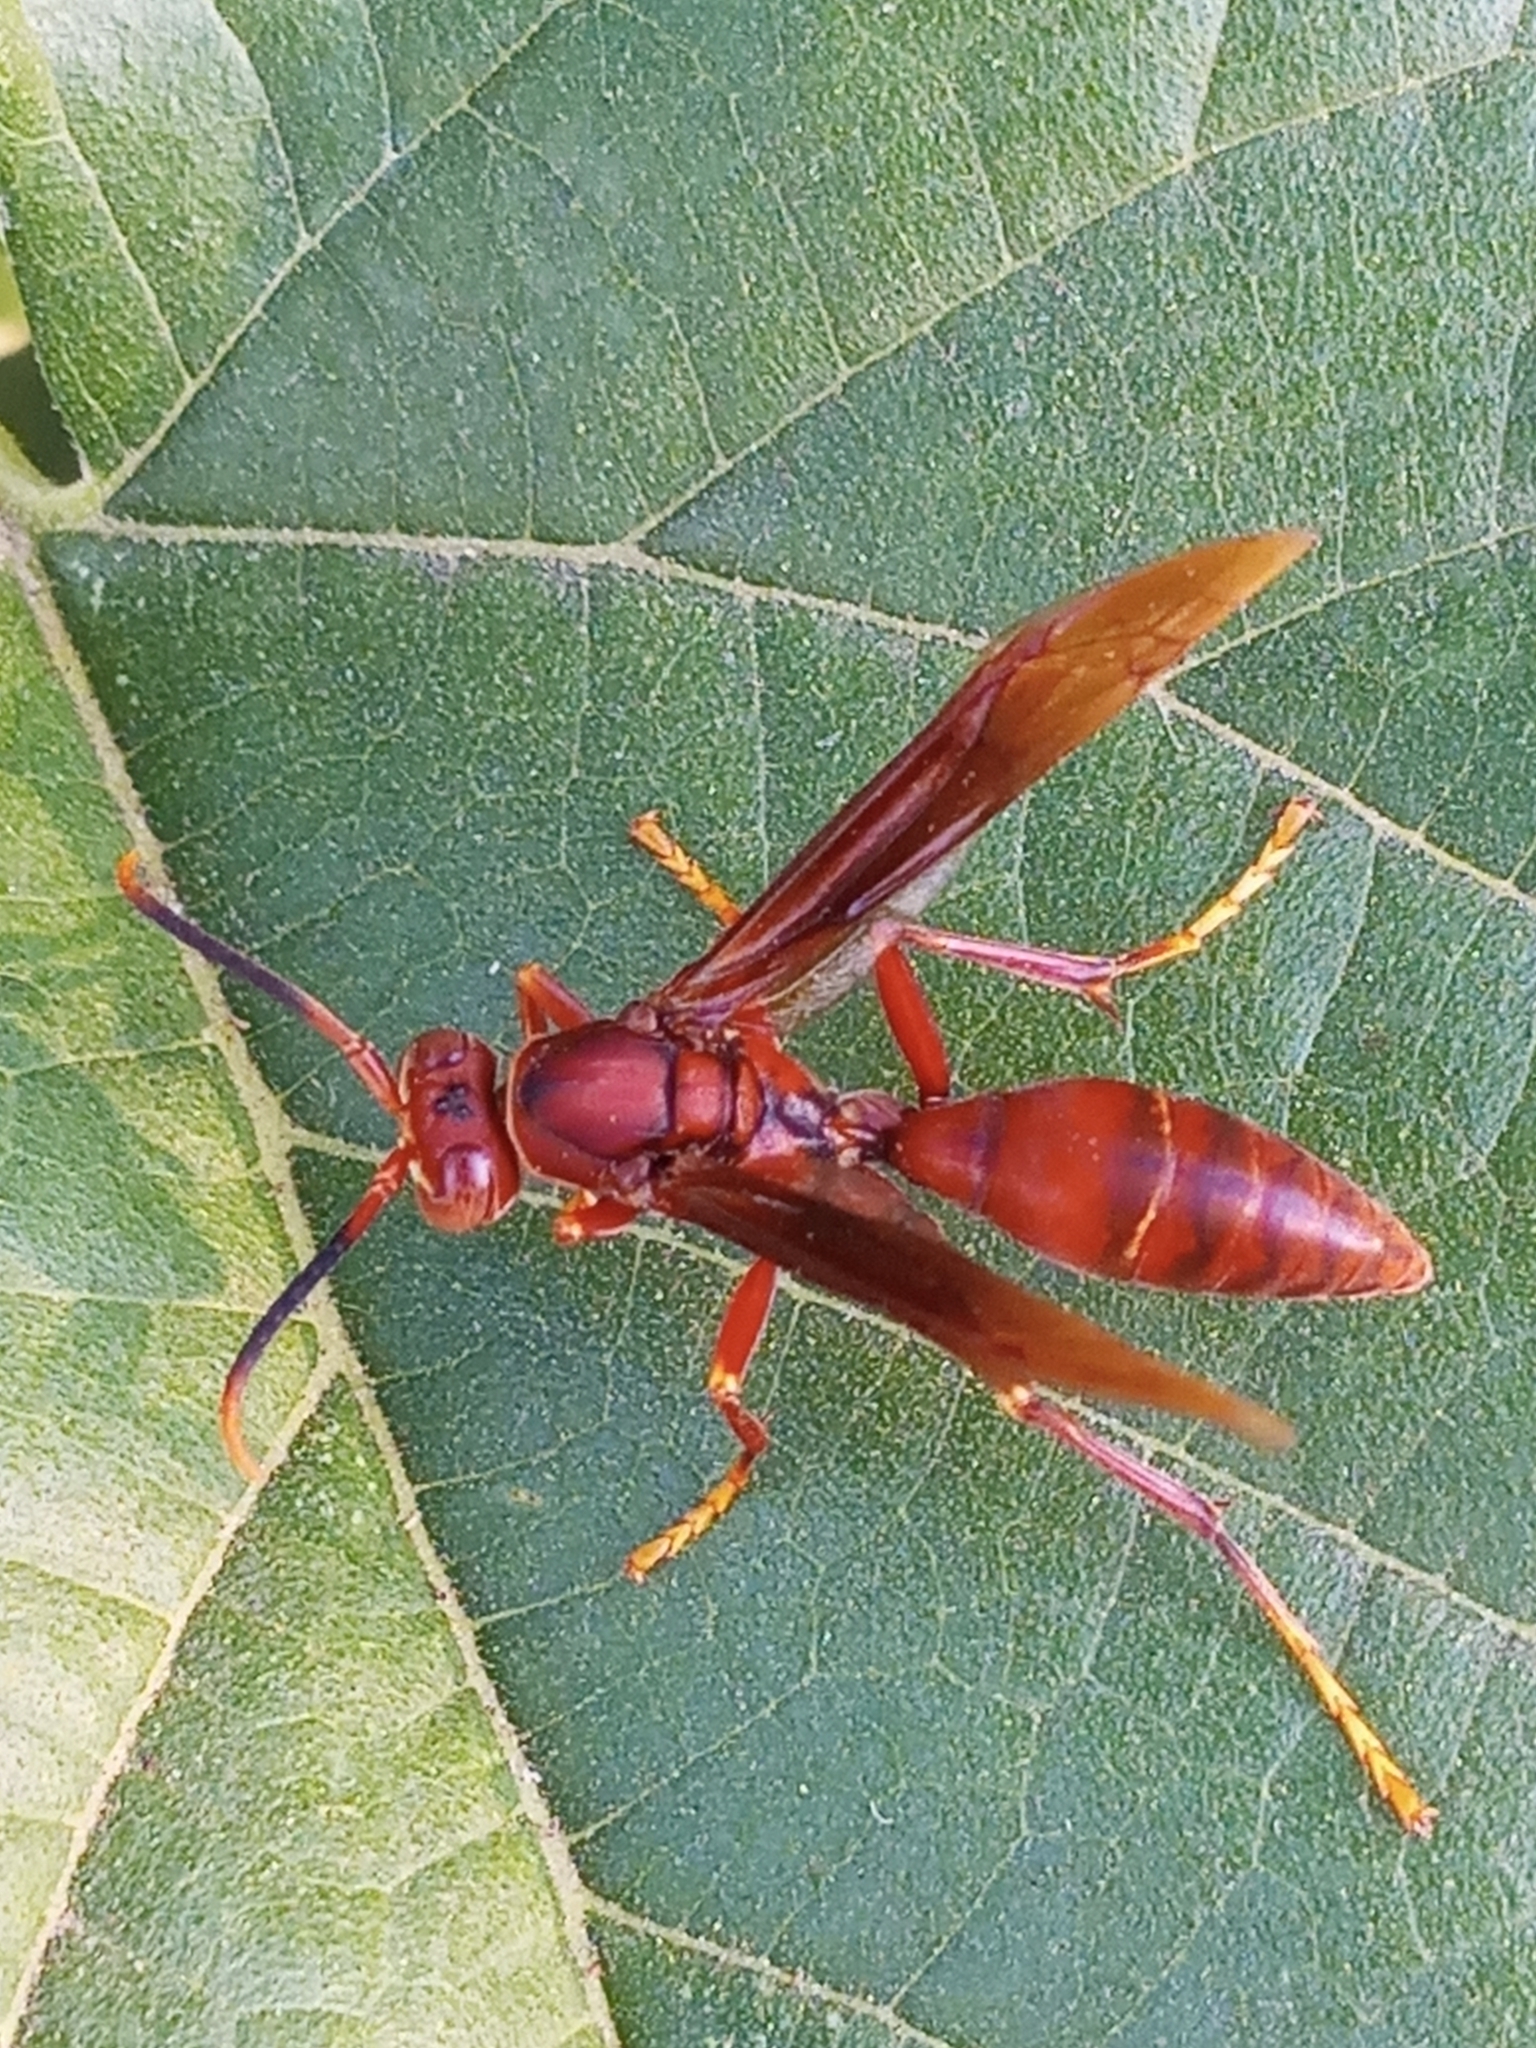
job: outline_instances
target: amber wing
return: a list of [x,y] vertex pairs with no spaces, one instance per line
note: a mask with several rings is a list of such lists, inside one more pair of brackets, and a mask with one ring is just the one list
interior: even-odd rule
[[1000,1395],[1037,1382],[1096,1398],[1137,1404],[1215,1422],[1263,1449],[1284,1449],[1294,1440],[1289,1424],[1271,1411],[1136,1348],[1094,1323],[998,1276],[963,1253],[893,1185],[866,1167],[841,1167],[802,1152],[754,1165],[688,1168],[676,1172],[658,1189],[659,1206],[675,1217],[698,1225],[810,1283],[894,1319],[960,1360]]
[[656,998],[663,1011],[711,1025],[751,1012],[784,1028],[834,1000],[867,970],[881,943],[881,920],[916,918],[947,878],[971,837],[1002,808],[1127,706],[1144,687],[1178,663],[1190,647],[1307,550],[1315,537],[1301,530],[1279,530],[1201,545],[1040,611],[1000,636],[933,720],[820,830],[706,953],[667,983]]

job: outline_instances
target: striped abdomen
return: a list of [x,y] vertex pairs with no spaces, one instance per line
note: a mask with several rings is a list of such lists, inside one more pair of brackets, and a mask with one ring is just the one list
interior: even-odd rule
[[1160,1287],[1261,1296],[1355,1296],[1416,1291],[1433,1276],[1429,1255],[1403,1223],[1357,1185],[1285,1138],[1204,1103],[1114,1079],[1083,1077],[912,1110],[890,1137],[886,1157],[906,1177],[989,1219],[1041,1255],[1079,1270]]

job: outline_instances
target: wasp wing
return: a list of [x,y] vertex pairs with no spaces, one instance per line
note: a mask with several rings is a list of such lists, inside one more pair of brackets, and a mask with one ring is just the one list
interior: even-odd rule
[[1038,1382],[1096,1398],[1148,1406],[1217,1423],[1263,1449],[1285,1449],[1294,1439],[1289,1425],[1273,1412],[1132,1346],[1090,1320],[1013,1284],[965,1255],[893,1185],[868,1168],[840,1166],[806,1153],[792,1153],[751,1165],[679,1168],[658,1189],[659,1206],[822,1289],[892,1318],[960,1360],[1002,1397]]
[[914,920],[948,878],[970,838],[1001,809],[1128,705],[1145,686],[1177,664],[1193,644],[1299,557],[1316,538],[1299,530],[1280,530],[1201,545],[1045,608],[998,637],[934,719],[818,832],[706,953],[671,979],[655,998],[662,1011],[715,1027],[736,1016],[753,1015],[784,1029],[836,999],[870,967],[883,942],[881,920]]

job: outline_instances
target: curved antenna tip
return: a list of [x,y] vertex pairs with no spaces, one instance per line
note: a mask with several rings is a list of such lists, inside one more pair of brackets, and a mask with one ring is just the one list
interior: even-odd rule
[[237,1361],[227,1376],[221,1398],[219,1414],[220,1432],[229,1460],[239,1475],[248,1485],[257,1483],[263,1476],[263,1468],[250,1451],[244,1436],[240,1413],[244,1384],[249,1368],[241,1371],[242,1361]]

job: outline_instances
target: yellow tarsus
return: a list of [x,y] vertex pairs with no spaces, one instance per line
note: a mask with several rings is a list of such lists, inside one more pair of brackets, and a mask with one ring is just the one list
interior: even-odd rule
[[738,920],[741,910],[735,900],[662,825],[659,812],[651,811],[636,818],[630,823],[629,832],[633,843],[657,862],[670,877],[697,899],[719,923],[727,927]]
[[1117,957],[1103,985],[1104,995],[1115,980],[1189,955],[1201,949],[1208,939],[1239,916],[1253,898],[1273,883],[1295,849],[1303,831],[1321,818],[1321,807],[1311,797],[1292,797],[1283,805],[1270,832],[1256,856],[1227,889],[1194,918],[1177,930]]
[[1332,1718],[1375,1789],[1405,1830],[1423,1839],[1432,1834],[1438,1811],[1426,1802],[1328,1662],[1315,1638],[1266,1579],[1271,1598],[1260,1605],[1288,1650],[1308,1678],[1325,1712]]
[[701,1499],[694,1507],[654,1538],[631,1551],[624,1564],[624,1574],[635,1583],[640,1583],[661,1564],[671,1560],[709,1530],[734,1504],[746,1487],[757,1452],[742,1451],[728,1471]]

